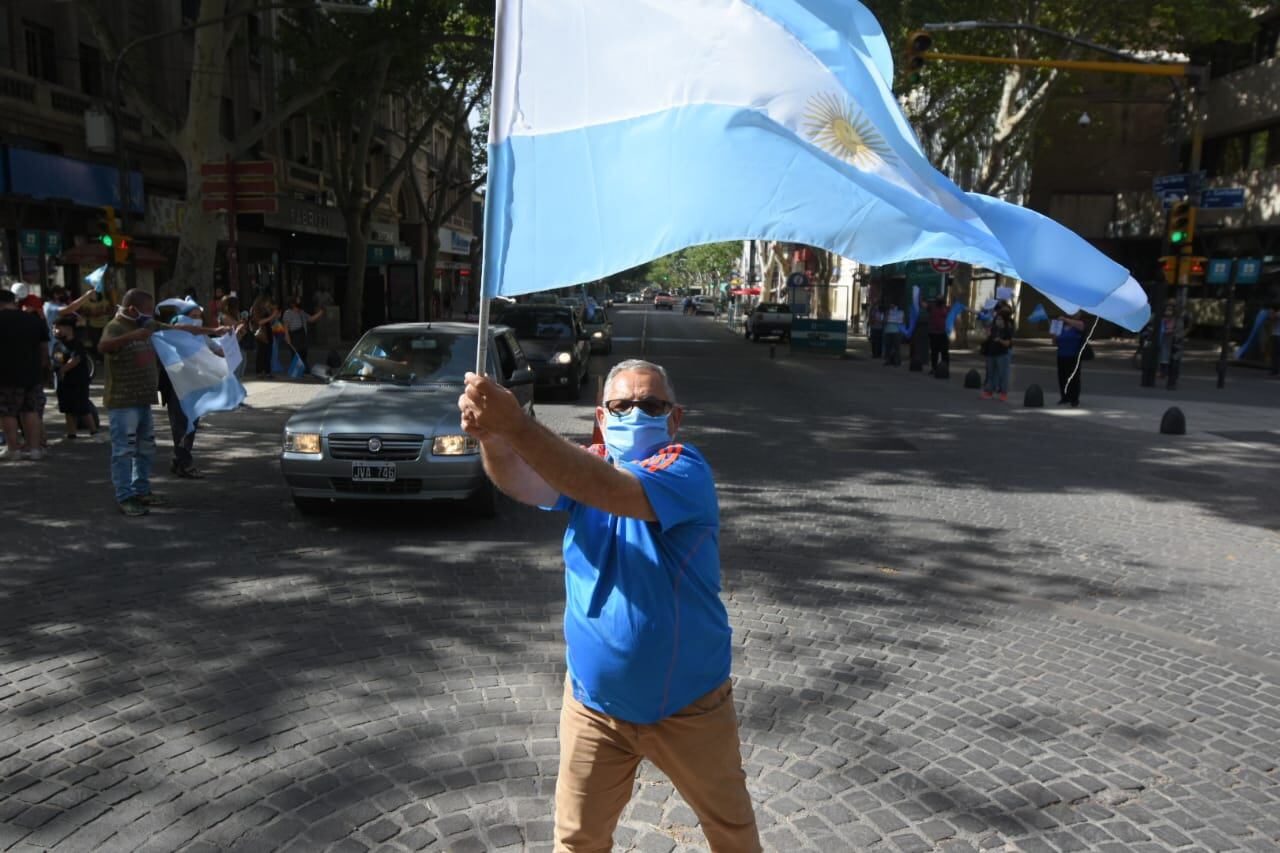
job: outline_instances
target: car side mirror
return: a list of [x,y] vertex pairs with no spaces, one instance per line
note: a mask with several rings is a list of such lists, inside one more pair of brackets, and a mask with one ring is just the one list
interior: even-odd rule
[[532,369],[527,367],[519,368],[514,371],[506,383],[508,387],[513,387],[531,384],[536,380]]

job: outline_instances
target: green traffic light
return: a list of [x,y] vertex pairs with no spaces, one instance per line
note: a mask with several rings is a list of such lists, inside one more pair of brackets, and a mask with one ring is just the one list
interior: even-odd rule
[[109,248],[113,246],[113,238],[109,235],[104,235],[100,238],[101,242],[104,246]]
[[1186,231],[1175,231],[1171,233],[1170,238],[1171,243],[1176,244],[1182,243],[1186,238]]

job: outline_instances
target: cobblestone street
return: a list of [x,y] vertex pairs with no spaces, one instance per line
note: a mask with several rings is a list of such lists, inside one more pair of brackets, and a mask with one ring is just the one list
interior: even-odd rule
[[[701,449],[716,470],[721,500],[724,594],[734,632],[734,675],[746,767],[767,851],[1280,851],[1280,383],[1234,375],[1217,416],[1239,420],[1228,435],[1200,430],[1216,397],[1190,381],[1183,405],[1193,428],[1185,437],[1158,435],[1157,422],[1102,414],[1143,411],[1136,376],[1086,378],[1085,407],[1072,412],[1018,407],[1028,368],[1005,405],[961,388],[962,369],[945,382],[865,360],[806,359],[737,338],[712,321],[634,309],[617,312],[615,360],[642,354],[669,368],[688,413],[683,438]],[[121,518],[111,500],[105,441],[55,445],[49,461],[0,466],[0,498],[10,540],[0,556],[0,851],[550,850],[563,661],[562,517],[504,502],[499,518],[483,521],[449,506],[358,507],[311,519],[295,511],[276,461],[283,421],[319,384],[251,383],[248,410],[208,418],[195,445],[206,481],[156,480],[167,505],[138,521]],[[616,849],[661,853],[706,849],[692,812],[659,773],[645,765],[616,838]],[[577,403],[538,401],[539,418],[578,441],[591,429],[587,394]],[[167,424],[158,409],[159,466],[167,471]]]

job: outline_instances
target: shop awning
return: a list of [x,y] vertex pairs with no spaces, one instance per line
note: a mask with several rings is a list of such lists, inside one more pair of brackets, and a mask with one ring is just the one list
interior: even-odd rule
[[[66,251],[57,259],[60,264],[95,268],[108,262],[108,249],[99,242],[87,242]],[[146,247],[135,246],[130,249],[133,261],[138,268],[155,269],[165,267],[169,260],[163,255]]]

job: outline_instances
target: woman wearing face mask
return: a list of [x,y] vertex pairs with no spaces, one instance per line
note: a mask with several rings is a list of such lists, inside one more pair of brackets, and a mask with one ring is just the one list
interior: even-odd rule
[[283,322],[294,352],[306,363],[308,352],[308,325],[318,321],[325,313],[323,308],[318,309],[314,314],[308,315],[302,308],[301,297],[295,294],[290,301],[290,308],[283,313]]

